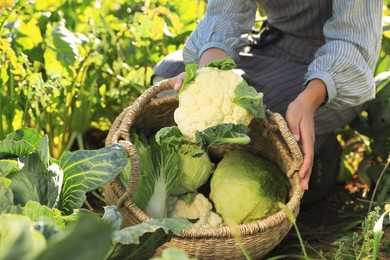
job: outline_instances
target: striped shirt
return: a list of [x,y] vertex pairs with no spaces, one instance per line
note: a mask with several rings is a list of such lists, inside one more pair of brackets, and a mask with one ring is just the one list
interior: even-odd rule
[[245,36],[251,29],[255,21],[257,7],[266,15],[269,22],[284,33],[283,39],[278,44],[286,58],[301,63],[308,63],[308,68],[305,78],[306,82],[317,77],[325,82],[328,94],[327,106],[336,109],[340,109],[359,105],[375,97],[375,85],[373,77],[373,73],[379,54],[382,31],[382,16],[383,0],[260,0],[256,1],[246,0],[209,0],[205,15],[184,46],[183,57],[185,64],[197,63],[202,53],[209,48],[218,48],[223,50],[235,59],[239,59],[239,53],[248,44],[248,40]]

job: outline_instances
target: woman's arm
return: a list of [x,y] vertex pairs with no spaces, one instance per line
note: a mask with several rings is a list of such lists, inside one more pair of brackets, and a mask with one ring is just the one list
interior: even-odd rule
[[[190,36],[184,46],[183,53],[183,60],[185,64],[191,64],[196,63],[201,67],[212,61],[229,57],[237,60],[239,51],[247,44],[247,39],[241,36],[250,31],[255,20],[257,6],[254,0],[236,1],[238,0],[209,0],[204,18],[200,22]],[[186,76],[184,72],[170,79],[170,85],[178,92]]]
[[378,57],[380,46],[382,27],[382,16],[383,0],[358,1],[354,0],[333,0],[333,17],[326,22],[324,29],[324,33],[326,40],[325,45],[318,50],[313,61],[308,68],[306,76],[307,82],[316,78],[321,79],[326,85],[328,97],[327,106],[337,109],[355,106],[374,98],[375,94],[375,86],[373,78],[373,73]]
[[215,48],[221,50],[234,59],[238,59],[238,54],[241,49],[248,44],[247,39],[242,35],[250,32],[255,20],[257,6],[254,0],[209,0],[207,6],[205,15],[190,36],[185,45],[183,51],[183,59],[186,64],[199,63],[203,54],[206,50]]
[[304,91],[298,95],[298,96],[294,101],[289,104],[286,114],[286,121],[290,131],[297,142],[299,142],[303,155],[303,162],[299,170],[298,174],[301,180],[301,187],[306,190],[310,187],[308,185],[310,178],[313,165],[314,155],[315,132],[314,115],[317,110],[324,102],[327,98],[327,93],[325,83],[319,79],[313,79],[308,84]]
[[383,0],[358,1],[354,0],[333,0],[333,16],[325,25],[324,32],[326,39],[326,44],[317,51],[314,61],[310,64],[306,76],[307,88],[287,107],[286,120],[290,130],[300,144],[303,155],[303,163],[298,171],[301,179],[301,186],[307,190],[313,164],[315,135],[314,122],[314,114],[323,102],[327,102],[327,105],[333,108],[343,108],[358,105],[375,97],[375,86],[373,78],[373,71],[379,54],[381,35],[381,23]]

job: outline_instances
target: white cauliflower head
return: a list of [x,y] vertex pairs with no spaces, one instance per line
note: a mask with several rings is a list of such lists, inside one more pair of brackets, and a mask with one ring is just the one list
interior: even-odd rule
[[[178,95],[179,106],[174,113],[174,119],[180,131],[184,138],[192,142],[198,142],[203,143],[201,147],[206,147],[214,144],[232,143],[232,138],[229,140],[222,140],[230,134],[235,136],[243,134],[246,135],[247,127],[254,117],[259,118],[264,117],[263,104],[263,94],[258,92],[252,87],[237,73],[233,69],[236,65],[231,58],[227,58],[206,64],[204,68],[198,69],[196,64],[187,65],[185,69],[186,71],[186,77]],[[244,143],[248,141],[247,137],[238,142]],[[197,131],[201,134],[196,135]]]
[[243,81],[243,78],[231,70],[220,70],[217,68],[205,67],[197,71],[196,76],[194,81],[188,84],[186,90],[181,93],[178,98],[179,102],[179,106],[174,113],[174,119],[183,135],[189,140],[195,142],[195,132],[204,130],[208,128],[222,123],[243,124],[247,126],[254,117],[252,113],[243,107],[233,102],[237,85]]
[[212,211],[213,206],[209,200],[201,193],[197,193],[191,202],[190,202],[185,199],[181,199],[178,197],[173,196],[168,199],[168,217],[182,217],[190,219],[199,219],[196,223],[192,224],[192,227],[215,228],[223,226],[223,221],[221,217],[216,213]]

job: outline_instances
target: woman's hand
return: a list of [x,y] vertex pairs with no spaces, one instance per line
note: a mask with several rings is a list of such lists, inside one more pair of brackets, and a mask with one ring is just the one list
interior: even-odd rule
[[177,92],[179,91],[183,83],[186,76],[186,72],[183,72],[178,75],[174,77],[169,79],[169,82],[172,88]]
[[301,186],[304,190],[308,190],[308,185],[313,165],[314,153],[315,134],[314,115],[316,111],[326,99],[327,95],[326,87],[323,81],[315,78],[314,80],[310,81],[305,89],[288,107],[286,115],[286,120],[289,128],[293,136],[300,145],[303,155],[303,162],[299,170],[298,174],[301,180]]
[[[216,48],[210,48],[203,52],[199,61],[198,68],[202,68],[203,67],[208,63],[216,60],[223,59],[229,57],[227,53],[220,49]],[[187,73],[183,72],[178,75],[174,77],[169,79],[170,84],[173,89],[178,92],[180,89],[184,81],[186,74]]]

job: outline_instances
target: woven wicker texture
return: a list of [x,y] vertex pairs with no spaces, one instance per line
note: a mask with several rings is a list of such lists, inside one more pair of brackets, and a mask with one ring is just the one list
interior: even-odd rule
[[[117,204],[124,218],[124,226],[133,225],[152,219],[135,205],[132,197],[137,183],[140,170],[139,156],[134,146],[130,141],[129,130],[133,126],[141,129],[147,133],[153,133],[166,126],[174,125],[173,114],[178,105],[176,96],[170,96],[156,99],[156,94],[171,88],[166,80],[147,89],[132,105],[127,108],[117,117],[110,130],[106,140],[106,145],[117,143],[123,146],[129,154],[132,164],[132,177],[129,181],[127,188],[123,187],[118,177],[104,186],[104,195],[108,204]],[[246,145],[231,145],[214,147],[209,151],[215,156],[221,156],[230,149],[243,149],[262,156],[277,164],[287,175],[291,184],[290,198],[286,205],[296,217],[299,212],[300,201],[303,195],[297,172],[302,161],[302,154],[296,142],[292,137],[282,116],[266,109],[266,120],[254,119],[250,125],[250,132],[251,142]],[[219,228],[192,228],[182,232],[181,236],[174,236],[172,240],[161,248],[170,247],[176,247],[199,259],[244,259],[244,255],[232,234],[232,229],[226,226]],[[260,259],[277,246],[290,230],[292,225],[283,212],[279,212],[265,219],[247,224],[239,225],[238,228],[242,238],[242,243],[253,259]]]

